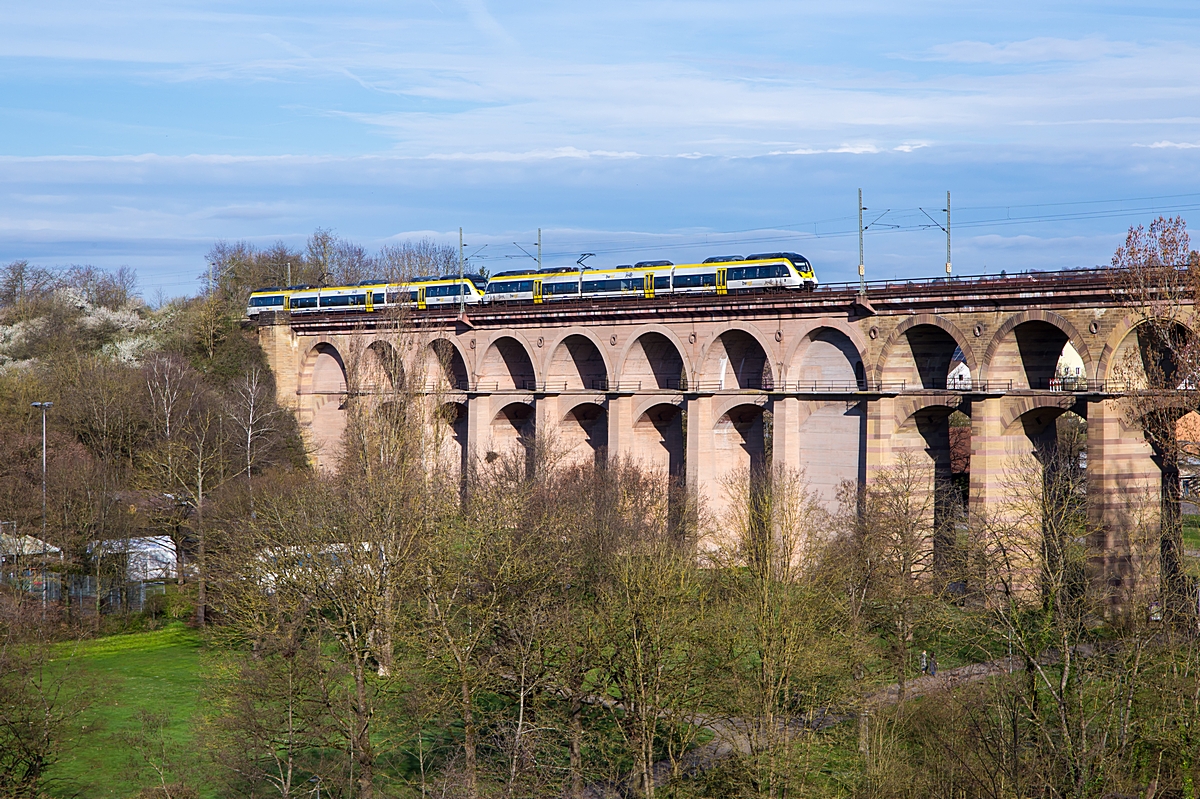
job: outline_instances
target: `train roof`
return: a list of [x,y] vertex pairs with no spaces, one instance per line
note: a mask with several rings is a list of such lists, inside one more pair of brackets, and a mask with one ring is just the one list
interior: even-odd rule
[[746,257],[746,261],[757,260],[763,260],[785,258],[794,262],[799,261],[808,263],[808,259],[799,253],[791,252],[774,252],[770,253],[764,253],[752,254]]

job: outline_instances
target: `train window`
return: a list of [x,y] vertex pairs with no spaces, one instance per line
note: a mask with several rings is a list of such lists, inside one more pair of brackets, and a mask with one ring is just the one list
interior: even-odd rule
[[291,308],[316,308],[318,300],[317,296],[311,296],[307,297],[293,297],[291,301]]
[[579,285],[577,281],[569,282],[544,283],[542,291],[544,295],[567,294],[573,294],[577,293],[579,289]]
[[372,300],[374,304],[383,304],[385,301],[385,295],[382,293],[375,292]]
[[699,274],[676,275],[674,279],[674,288],[689,288],[715,285],[715,272]]
[[642,291],[644,287],[643,278],[631,278],[583,281],[583,292],[623,292]]
[[333,295],[331,296],[322,296],[320,299],[320,307],[341,307],[351,305],[351,295]]
[[362,306],[366,304],[366,297],[365,292],[364,294],[350,295],[349,299],[350,301],[348,304],[356,306]]
[[656,276],[654,279],[654,286],[655,290],[668,290],[671,286],[671,278],[668,276]]
[[488,283],[487,294],[501,293],[522,292],[531,292],[533,281],[528,279],[527,281],[509,281]]
[[259,307],[282,306],[284,303],[284,297],[281,295],[267,296],[251,297],[249,305],[252,307]]

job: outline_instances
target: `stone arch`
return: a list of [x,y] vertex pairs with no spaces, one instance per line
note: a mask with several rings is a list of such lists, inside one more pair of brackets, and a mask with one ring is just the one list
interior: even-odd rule
[[430,341],[426,353],[427,360],[426,377],[427,387],[437,388],[444,387],[458,391],[465,391],[469,389],[468,372],[463,354],[456,342],[449,338],[439,337]]
[[734,404],[718,414],[714,414],[717,418],[714,428],[714,441],[713,454],[716,460],[716,473],[722,476],[737,470],[760,471],[767,469],[767,443],[764,405],[743,402]]
[[[1096,365],[1097,380],[1119,380],[1126,383],[1131,383],[1136,387],[1139,378],[1136,362],[1139,356],[1144,358],[1147,342],[1142,342],[1139,332],[1148,325],[1149,320],[1136,318],[1132,314],[1124,317],[1108,338]],[[1175,320],[1172,325],[1179,330],[1181,335],[1192,338],[1197,336],[1194,320],[1187,320],[1193,324],[1186,324],[1181,320]],[[1132,348],[1137,348],[1140,353],[1131,360],[1130,356]],[[1140,376],[1140,380],[1145,380],[1144,372]]]
[[360,374],[358,381],[359,390],[376,393],[405,388],[405,372],[403,364],[397,352],[390,342],[382,339],[377,339],[370,343],[359,362]]
[[713,407],[713,418],[719,419],[738,406],[745,405],[754,405],[763,410],[769,409],[768,399],[765,395],[753,396],[746,396],[731,395],[722,397],[715,397]]
[[786,362],[788,382],[833,385],[844,383],[853,386],[861,386],[865,379],[865,359],[860,348],[846,332],[834,327],[822,325],[814,328],[798,339]]
[[678,480],[683,479],[685,450],[682,408],[672,402],[653,402],[635,417],[633,457],[646,468]]
[[499,456],[524,456],[527,470],[532,468],[536,446],[536,416],[534,407],[524,402],[511,402],[503,405],[493,416],[490,426],[490,443],[485,458],[490,461]]
[[590,334],[582,331],[572,331],[563,336],[553,344],[546,370],[546,383],[548,388],[566,390],[607,390],[609,378],[609,366],[603,354],[603,350]]
[[639,419],[655,405],[663,404],[672,405],[682,409],[685,403],[682,394],[673,396],[655,395],[641,398],[634,407],[632,418],[636,420]]
[[532,390],[536,387],[537,379],[529,349],[524,342],[511,335],[499,335],[488,345],[477,374],[477,385],[480,390]]
[[892,384],[901,383],[911,388],[924,389],[945,389],[951,362],[956,352],[960,352],[972,374],[978,374],[978,365],[965,335],[953,322],[938,315],[918,314],[907,319],[898,326],[888,338],[881,350],[874,377],[877,382]]
[[1070,343],[1084,363],[1085,376],[1092,377],[1097,369],[1084,339],[1069,320],[1053,312],[1041,310],[1027,310],[1011,317],[1000,326],[992,337],[984,354],[980,372],[981,378],[985,380],[1002,379],[995,374],[995,367],[997,355],[1006,338],[1020,327],[1033,323],[1039,323],[1057,328],[1065,338],[1065,343]]
[[639,385],[641,390],[680,390],[688,386],[688,371],[682,348],[672,332],[650,329],[640,333],[631,341],[621,357],[618,382],[622,385]]
[[1013,388],[1046,390],[1050,388],[1066,346],[1070,344],[1082,361],[1085,377],[1093,373],[1090,353],[1072,323],[1056,314],[1038,310],[1017,314],[1001,325],[992,338],[985,353],[981,375],[985,379],[998,385],[1011,382]]
[[445,427],[440,449],[444,464],[458,473],[460,477],[466,474],[469,451],[468,446],[469,427],[468,422],[468,408],[465,402],[446,402],[441,404],[438,413],[441,421]]
[[705,349],[700,358],[701,367],[699,381],[706,390],[769,390],[774,388],[774,369],[770,355],[771,348],[757,332],[746,326],[731,326],[718,335]]
[[305,378],[302,382],[310,396],[308,404],[311,411],[310,438],[314,450],[313,459],[318,469],[336,470],[343,449],[343,437],[347,422],[346,406],[348,395],[347,371],[341,354],[330,342],[322,341],[311,347],[305,359]]
[[601,463],[606,456],[608,440],[608,416],[606,407],[594,402],[586,401],[575,404],[566,411],[559,423],[559,438],[554,449],[563,454],[565,462],[588,462]]
[[1028,426],[1022,422],[1023,417],[1032,415],[1031,419],[1035,418],[1035,423],[1041,425],[1066,412],[1075,410],[1077,403],[1074,397],[1069,395],[1060,397],[1040,395],[1012,397],[1000,419],[999,427],[1006,436],[1029,430]]

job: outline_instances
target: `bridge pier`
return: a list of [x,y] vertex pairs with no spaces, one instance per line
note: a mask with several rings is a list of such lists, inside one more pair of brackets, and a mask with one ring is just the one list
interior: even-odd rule
[[1114,607],[1144,606],[1157,595],[1159,587],[1159,560],[1158,541],[1161,510],[1162,472],[1152,448],[1139,428],[1130,426],[1118,401],[1105,400],[1089,403],[1087,453],[1089,522],[1093,531],[1093,570],[1105,583]]
[[608,440],[607,449],[610,462],[615,462],[621,459],[638,457],[634,438],[633,399],[631,395],[610,394],[607,399],[608,421]]
[[686,487],[691,499],[696,500],[703,496],[709,500],[709,509],[717,516],[724,511],[724,505],[720,500],[721,495],[720,474],[712,431],[715,421],[713,417],[713,395],[698,395],[687,400],[686,407],[687,418],[686,439]]

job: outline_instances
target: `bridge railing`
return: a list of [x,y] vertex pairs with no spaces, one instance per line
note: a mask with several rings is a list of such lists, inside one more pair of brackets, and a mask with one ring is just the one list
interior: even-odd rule
[[[1104,266],[1054,271],[1036,271],[968,276],[942,276],[926,278],[866,281],[867,295],[874,291],[901,291],[943,287],[959,289],[989,285],[1013,285],[1047,283],[1075,283],[1087,281],[1110,281],[1113,268]],[[859,291],[860,285],[857,281],[824,283],[816,290],[830,292]]]
[[[765,380],[758,384],[741,387],[728,381],[711,380],[685,381],[681,380],[651,381],[638,380],[613,382],[606,379],[589,380],[583,389],[608,393],[636,393],[646,391],[667,391],[701,393],[714,393],[728,391],[764,391],[777,394],[818,395],[859,393],[882,394],[912,393],[943,391],[967,394],[997,394],[1030,390],[1068,393],[1111,394],[1128,393],[1139,389],[1124,380],[1094,380],[1081,377],[1058,377],[1034,382],[1029,386],[1015,385],[1013,380],[982,380],[963,379],[932,382],[855,380],[839,381],[816,381],[812,380],[776,381]],[[524,379],[502,387],[499,380],[479,381],[468,388],[447,388],[444,384],[428,383],[423,387],[427,394],[440,390],[483,392],[516,391],[539,393],[556,393],[581,388],[566,381],[540,381]],[[314,393],[346,394],[342,392],[312,392]]]

